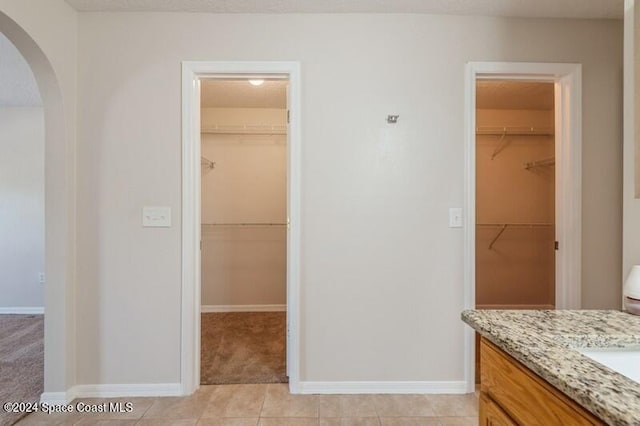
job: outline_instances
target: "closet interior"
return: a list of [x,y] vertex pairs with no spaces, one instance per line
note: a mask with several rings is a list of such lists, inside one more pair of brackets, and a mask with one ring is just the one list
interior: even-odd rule
[[476,90],[476,307],[495,309],[553,309],[555,305],[555,156],[554,82],[478,80]]
[[231,79],[208,79],[201,82],[201,357],[201,384],[286,382],[286,297],[287,243],[287,81],[243,78]]

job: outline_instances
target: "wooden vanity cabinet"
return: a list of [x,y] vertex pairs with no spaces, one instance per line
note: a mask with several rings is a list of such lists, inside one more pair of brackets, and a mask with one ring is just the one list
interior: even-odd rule
[[516,426],[517,424],[489,397],[484,393],[480,393],[480,407],[479,409],[480,425],[485,426]]
[[482,337],[480,345],[481,371],[481,387],[479,417],[481,426],[504,426],[521,425],[525,426],[534,425],[546,426],[559,425],[605,425],[602,421],[598,419],[512,357],[484,338]]

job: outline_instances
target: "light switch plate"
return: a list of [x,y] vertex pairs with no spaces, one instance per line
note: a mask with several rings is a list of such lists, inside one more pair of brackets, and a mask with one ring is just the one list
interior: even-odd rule
[[171,207],[156,207],[146,206],[143,207],[142,220],[142,227],[171,227]]
[[461,228],[463,225],[463,217],[462,208],[450,208],[449,211],[449,227],[452,228]]

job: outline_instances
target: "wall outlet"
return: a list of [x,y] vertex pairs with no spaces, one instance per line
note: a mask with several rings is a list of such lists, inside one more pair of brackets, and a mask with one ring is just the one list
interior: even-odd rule
[[38,281],[40,284],[44,284],[45,282],[45,274],[43,272],[39,272],[41,273],[38,273]]

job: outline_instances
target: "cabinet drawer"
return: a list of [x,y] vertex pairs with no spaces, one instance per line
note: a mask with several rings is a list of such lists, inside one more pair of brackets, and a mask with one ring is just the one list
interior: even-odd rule
[[480,426],[517,426],[500,407],[491,400],[484,392],[480,394],[479,412]]
[[603,423],[527,368],[491,343],[483,338],[481,342],[481,391],[487,393],[517,424],[546,426],[557,425],[603,425]]

